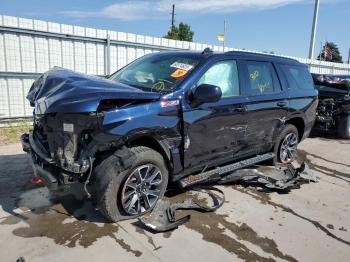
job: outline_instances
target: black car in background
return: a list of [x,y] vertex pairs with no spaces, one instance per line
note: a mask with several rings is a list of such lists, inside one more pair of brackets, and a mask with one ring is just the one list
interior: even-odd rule
[[350,139],[350,76],[344,75],[332,75],[312,74],[315,85],[319,93],[319,103],[316,114],[316,122],[314,128],[315,133],[328,133],[335,134],[342,138]]
[[314,123],[317,104],[317,93],[307,66],[295,60],[268,55],[238,52],[214,53],[207,49],[202,52],[161,52],[145,56],[129,64],[106,79],[88,76],[59,68],[55,68],[44,74],[34,83],[28,95],[31,104],[35,107],[33,132],[22,136],[23,148],[32,156],[35,173],[49,188],[54,189],[74,183],[83,183],[87,194],[93,197],[100,211],[110,220],[116,221],[137,216],[151,210],[164,193],[169,183],[237,161],[273,151],[277,162],[289,163],[295,157],[298,143],[308,136]]

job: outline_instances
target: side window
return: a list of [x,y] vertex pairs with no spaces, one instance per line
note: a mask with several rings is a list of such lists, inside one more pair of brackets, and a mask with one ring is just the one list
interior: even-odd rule
[[222,93],[222,97],[226,97],[239,96],[240,94],[238,74],[237,65],[235,61],[231,60],[227,60],[218,62],[209,68],[203,75],[197,83],[197,86],[201,84],[208,84],[215,85],[221,88]]
[[278,80],[275,70],[271,63],[267,62],[246,61],[246,66],[249,79],[248,78],[248,83],[246,93],[248,95],[256,95],[269,94],[281,92],[281,87]]
[[282,65],[282,67],[287,79],[289,87],[293,89],[314,89],[314,86],[313,81],[311,75],[308,70],[307,67],[303,66]]

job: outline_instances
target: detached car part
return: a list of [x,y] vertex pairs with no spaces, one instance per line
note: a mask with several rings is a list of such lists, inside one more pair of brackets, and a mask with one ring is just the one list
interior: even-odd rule
[[223,177],[222,179],[217,182],[220,184],[227,184],[227,183],[240,181],[259,184],[267,188],[279,190],[289,190],[298,185],[304,181],[318,182],[317,178],[313,172],[304,161],[299,167],[294,167],[293,164],[279,164],[273,167],[260,166],[260,167],[248,169],[242,169]]
[[176,217],[176,211],[181,210],[187,210],[192,209],[201,212],[212,212],[216,210],[224,204],[225,200],[224,193],[220,189],[213,187],[204,187],[202,188],[191,188],[190,191],[193,192],[200,192],[208,195],[210,198],[211,205],[206,205],[201,203],[193,198],[186,198],[183,202],[179,203],[172,203],[168,200],[162,199],[158,200],[158,201],[152,212],[141,217],[139,220],[146,227],[154,232],[165,232],[174,229],[183,224],[187,222],[191,219],[190,215],[185,216],[178,219]]
[[[140,223],[153,232],[157,233],[172,230],[190,221],[191,216],[187,215],[177,219],[176,212],[178,210],[195,210],[201,212],[213,212],[223,205],[225,199],[223,191],[217,188],[204,185],[197,181],[197,183],[192,183],[188,190],[191,192],[202,192],[207,194],[211,198],[212,206],[204,205],[198,202],[194,197],[185,199],[185,201],[178,203],[172,203],[168,200],[160,198],[151,213],[145,215],[139,218]],[[318,182],[317,178],[305,162],[296,168],[291,164],[283,165],[283,164],[272,167],[261,166],[259,171],[259,168],[243,169],[239,169],[230,174],[222,175],[220,179],[216,179],[216,183],[221,184],[226,184],[239,181],[253,183],[264,186],[269,189],[278,190],[289,190],[296,187],[300,183],[304,181]],[[220,193],[220,197],[214,193]],[[207,182],[211,180],[206,179]]]

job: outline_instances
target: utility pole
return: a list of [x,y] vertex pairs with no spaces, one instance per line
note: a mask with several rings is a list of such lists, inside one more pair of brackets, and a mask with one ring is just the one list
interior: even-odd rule
[[314,14],[313,21],[311,37],[310,41],[309,54],[309,59],[313,59],[314,55],[315,40],[317,27],[317,23],[319,10],[319,0],[315,0]]
[[171,25],[171,29],[173,29],[175,25],[174,26],[175,22],[174,18],[175,16],[175,6],[173,3],[172,8],[172,16]]
[[348,64],[350,64],[350,49],[349,47],[348,58]]

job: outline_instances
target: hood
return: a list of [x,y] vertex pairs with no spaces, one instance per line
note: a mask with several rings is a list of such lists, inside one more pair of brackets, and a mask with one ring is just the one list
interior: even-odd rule
[[349,77],[343,76],[328,75],[320,74],[312,74],[313,80],[315,85],[323,86],[328,87],[335,89],[343,90],[349,92],[350,90],[350,82]]
[[34,82],[29,91],[27,98],[32,106],[35,106],[35,113],[39,114],[63,112],[64,113],[76,113],[93,112],[97,110],[101,100],[113,99],[155,100],[160,98],[160,94],[153,92],[145,92],[139,89],[106,79],[74,72],[66,69],[56,67],[42,75]]

